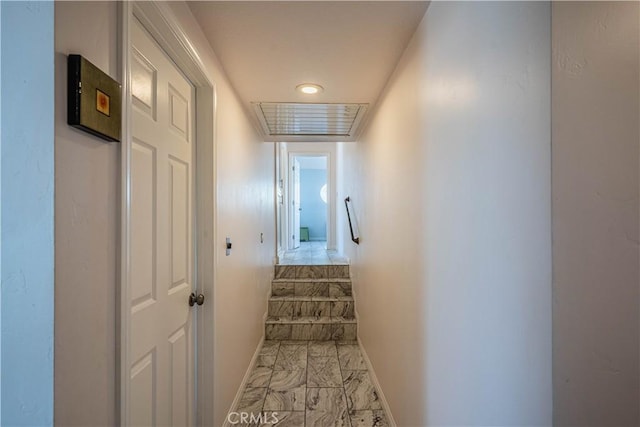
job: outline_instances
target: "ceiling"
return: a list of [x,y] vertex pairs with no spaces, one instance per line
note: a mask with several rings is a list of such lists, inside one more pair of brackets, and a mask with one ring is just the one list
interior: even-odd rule
[[[257,103],[293,103],[359,104],[364,107],[354,126],[366,122],[366,114],[370,112],[426,10],[429,2],[417,1],[191,1],[189,6],[221,62],[230,81],[240,98],[247,112],[268,141],[346,141],[355,139],[362,126],[348,134],[333,135],[329,132],[310,134],[269,135],[269,127],[257,116],[262,110]],[[300,83],[313,83],[323,86],[324,92],[314,95],[304,95],[295,89]],[[353,107],[346,106],[336,110],[346,111]],[[317,123],[311,123],[310,127],[317,130]],[[333,113],[337,108],[325,108]]]

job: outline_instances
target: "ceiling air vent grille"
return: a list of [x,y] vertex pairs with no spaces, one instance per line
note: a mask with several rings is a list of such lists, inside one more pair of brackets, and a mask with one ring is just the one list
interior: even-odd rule
[[264,103],[253,103],[255,111],[266,135],[273,137],[290,137],[294,136],[313,137],[339,137],[347,139],[355,136],[359,125],[367,108],[367,104],[332,104],[310,103]]

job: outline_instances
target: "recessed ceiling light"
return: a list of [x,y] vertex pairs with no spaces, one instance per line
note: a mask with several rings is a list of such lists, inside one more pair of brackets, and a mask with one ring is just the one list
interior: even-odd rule
[[305,94],[315,94],[319,93],[323,91],[323,87],[319,85],[310,83],[304,83],[304,84],[297,85],[296,90]]

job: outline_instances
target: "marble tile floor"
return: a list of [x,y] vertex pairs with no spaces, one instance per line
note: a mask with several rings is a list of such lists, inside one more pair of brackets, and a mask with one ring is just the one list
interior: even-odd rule
[[[255,368],[251,374],[237,409],[238,413],[244,412],[258,414],[262,413],[267,423],[237,425],[263,427],[269,426],[288,427],[384,427],[389,425],[376,390],[371,381],[357,341],[274,341],[265,341],[259,354]],[[274,416],[279,420],[274,424]]]
[[334,250],[326,250],[326,241],[311,241],[309,242],[300,242],[300,246],[298,249],[286,251],[279,261],[279,265],[339,265],[348,263],[346,258]]

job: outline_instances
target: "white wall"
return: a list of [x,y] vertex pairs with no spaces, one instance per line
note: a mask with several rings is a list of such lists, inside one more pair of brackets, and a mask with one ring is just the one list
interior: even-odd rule
[[552,70],[553,92],[553,135],[554,335],[554,426],[640,426],[640,361],[639,224],[639,116],[639,78],[640,9],[637,2],[559,2],[553,4],[553,62]]
[[550,5],[546,3],[512,3],[448,4],[436,3],[427,15],[425,74],[426,78],[426,198],[427,344],[427,399],[429,424],[494,425],[550,425],[552,409],[551,229],[550,134]]
[[116,425],[115,398],[116,293],[118,285],[117,264],[120,206],[119,198],[120,144],[107,142],[66,125],[67,91],[67,55],[71,53],[81,54],[111,76],[119,80],[117,33],[117,4],[110,2],[55,2],[56,124],[56,204],[56,233],[55,400],[55,424],[60,425]]
[[[115,347],[117,270],[120,202],[120,145],[107,143],[66,126],[66,53],[80,53],[112,76],[119,77],[118,60],[117,4],[112,2],[56,2],[56,237],[56,345],[55,420],[57,425],[116,425]],[[221,425],[263,332],[263,315],[266,309],[274,253],[273,178],[273,145],[261,143],[230,87],[218,62],[186,5],[172,2],[171,7],[193,43],[217,88],[216,151],[218,260],[211,260],[216,266],[215,295],[210,296],[215,312],[214,400],[208,408],[213,409],[216,425]],[[224,257],[224,239],[229,235],[235,244],[231,257]],[[265,232],[264,244],[260,244],[260,232]]]
[[550,59],[550,5],[542,3],[432,2],[389,84],[366,133],[356,145],[342,144],[346,165],[357,163],[344,170],[343,196],[351,195],[360,225],[361,245],[351,243],[348,231],[342,230],[345,250],[352,259],[360,337],[370,357],[398,426],[488,425],[550,425],[552,416],[551,377]]
[[53,421],[53,368],[54,228],[53,220],[54,202],[54,155],[53,146],[54,122],[51,110],[54,101],[53,80],[53,51],[54,17],[53,3],[48,2],[1,2],[1,73],[2,113],[0,122],[2,171],[1,230],[1,315],[2,369],[1,378],[2,416],[0,424],[4,426],[32,425],[51,425]]

